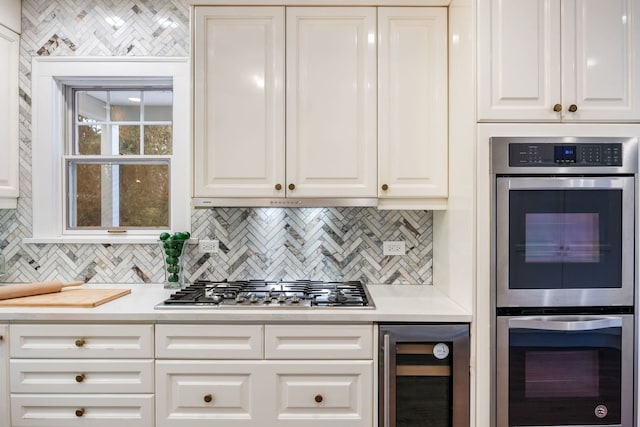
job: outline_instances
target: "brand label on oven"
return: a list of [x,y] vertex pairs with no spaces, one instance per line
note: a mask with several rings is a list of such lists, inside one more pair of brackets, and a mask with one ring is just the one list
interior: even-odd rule
[[596,416],[596,417],[601,419],[606,417],[608,413],[608,410],[606,406],[601,404],[601,405],[596,406],[594,412]]

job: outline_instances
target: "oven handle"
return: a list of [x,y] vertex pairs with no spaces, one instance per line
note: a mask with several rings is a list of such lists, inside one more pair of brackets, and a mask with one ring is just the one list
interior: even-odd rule
[[383,427],[390,427],[390,395],[389,397],[390,389],[390,354],[389,345],[390,343],[389,334],[384,334],[383,339],[383,380],[384,384],[383,395],[383,409],[384,413],[383,418]]
[[515,328],[540,330],[561,331],[584,331],[602,329],[616,327],[622,327],[622,318],[618,317],[593,318],[577,317],[572,318],[562,317],[528,317],[526,318],[515,318],[509,319],[509,328]]

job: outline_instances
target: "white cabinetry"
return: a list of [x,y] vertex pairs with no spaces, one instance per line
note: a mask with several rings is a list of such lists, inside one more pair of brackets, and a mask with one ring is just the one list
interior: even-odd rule
[[97,427],[106,426],[112,427],[114,422],[133,427],[152,427],[154,422],[153,415],[154,399],[153,325],[24,325],[11,325],[10,360],[11,425],[15,427],[56,427],[84,425]]
[[16,33],[21,33],[21,0],[3,0],[0,3],[0,25],[6,27]]
[[626,122],[640,120],[640,85],[638,81],[638,51],[640,44],[640,10],[633,0],[521,0],[516,2],[509,0],[481,0],[479,4],[478,91],[479,121],[593,121]]
[[195,130],[194,197],[376,197],[376,81],[375,8],[287,8],[281,7],[196,7],[194,16]]
[[0,209],[15,208],[17,204],[19,167],[19,136],[18,127],[19,123],[18,108],[19,97],[18,92],[19,35],[0,25],[0,101],[0,149],[0,196]]
[[8,326],[0,323],[0,425],[5,426],[9,426],[10,424],[9,399],[8,364]]
[[299,7],[287,8],[287,132],[287,193],[296,197],[376,197],[377,156],[376,115],[377,84],[376,73],[376,9],[372,7]]
[[378,109],[378,139],[379,161],[378,174],[380,203],[383,207],[387,199],[416,198],[446,198],[448,191],[448,157],[447,130],[448,126],[447,63],[447,8],[378,8],[379,49],[378,54],[379,88]]
[[157,427],[194,427],[198,426],[253,427],[309,426],[326,427],[372,427],[374,406],[373,379],[373,327],[369,325],[158,325],[156,331]]

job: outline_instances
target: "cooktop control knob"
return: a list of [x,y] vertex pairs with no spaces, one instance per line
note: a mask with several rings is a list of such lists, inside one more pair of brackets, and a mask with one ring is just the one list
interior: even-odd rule
[[242,295],[238,294],[235,299],[236,303],[240,303],[244,302],[244,297]]
[[277,301],[280,303],[284,303],[286,300],[286,295],[284,293],[280,293],[282,294],[279,294]]
[[291,303],[297,303],[295,304],[299,303],[300,299],[298,295],[293,295],[291,299]]
[[265,295],[263,302],[267,304],[272,302],[272,296],[269,294]]
[[256,294],[255,293],[251,293],[249,297],[249,301],[252,303],[256,303],[258,302],[258,298]]

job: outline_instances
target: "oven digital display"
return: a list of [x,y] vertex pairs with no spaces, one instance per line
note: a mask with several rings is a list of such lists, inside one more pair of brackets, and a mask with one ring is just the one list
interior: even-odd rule
[[554,146],[554,159],[555,163],[576,163],[576,152],[577,154],[576,146]]
[[525,220],[525,263],[598,263],[600,259],[599,214],[595,213],[527,213]]

